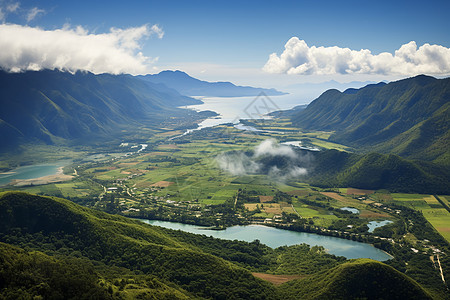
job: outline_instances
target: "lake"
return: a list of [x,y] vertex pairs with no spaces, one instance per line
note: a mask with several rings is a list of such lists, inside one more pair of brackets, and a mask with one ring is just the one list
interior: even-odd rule
[[155,220],[149,220],[139,219],[143,222],[152,225],[198,234],[202,234],[222,239],[233,240],[238,240],[251,242],[256,239],[272,248],[276,248],[280,246],[305,243],[312,246],[315,245],[323,246],[331,254],[339,256],[343,256],[350,259],[359,258],[370,258],[379,261],[386,261],[392,257],[385,252],[378,249],[369,244],[333,237],[309,233],[291,231],[260,225],[256,225],[236,226],[230,227],[224,230],[209,230],[199,226],[179,223]]
[[384,220],[382,221],[372,221],[368,223],[369,230],[367,231],[369,232],[373,232],[375,228],[381,227],[388,224],[393,223],[392,221],[388,220]]
[[4,173],[0,173],[0,186],[4,186],[8,184],[13,180],[17,179],[21,180],[22,179],[32,179],[52,175],[58,174],[59,168],[63,167],[71,163],[67,161],[61,161],[59,162],[33,165],[20,167]]

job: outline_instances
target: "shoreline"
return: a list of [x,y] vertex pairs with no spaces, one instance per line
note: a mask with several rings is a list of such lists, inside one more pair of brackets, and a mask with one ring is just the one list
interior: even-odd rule
[[[370,246],[380,251],[385,254],[390,258],[383,260],[374,259],[383,262],[395,258],[393,255],[382,249],[375,246],[374,244],[367,241],[359,241],[353,240],[347,236],[341,237],[334,236],[329,234],[326,234],[322,231],[310,232],[312,231],[301,231],[293,229],[289,227],[281,226],[277,226],[274,224],[269,224],[263,223],[253,222],[246,224],[237,224],[222,228],[216,229],[215,227],[198,225],[198,224],[185,223],[178,221],[173,221],[161,219],[150,219],[139,217],[128,216],[122,215],[128,218],[138,220],[146,224],[153,226],[161,226],[173,230],[184,230],[182,229],[174,229],[162,226],[163,225],[153,225],[144,221],[160,221],[181,224],[196,226],[200,227],[197,229],[208,231],[208,230],[215,231],[219,231],[236,226],[258,226],[279,229],[294,232],[303,233],[321,236],[334,238],[339,239],[346,240]],[[330,249],[324,247],[325,251],[329,254],[336,255],[329,252]],[[194,233],[190,232],[193,234],[205,234],[203,233]],[[313,245],[307,244],[312,247]]]
[[74,176],[72,175],[67,175],[63,174],[63,167],[59,167],[56,174],[52,175],[49,175],[35,178],[27,179],[14,179],[9,182],[6,186],[21,187],[25,186],[38,185],[43,185],[52,183],[56,183],[70,180],[74,178]]

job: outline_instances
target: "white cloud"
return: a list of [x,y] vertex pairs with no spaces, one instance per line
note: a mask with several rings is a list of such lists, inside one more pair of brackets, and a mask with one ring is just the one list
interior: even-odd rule
[[45,12],[45,10],[34,7],[28,13],[26,18],[27,20],[27,22],[29,22],[36,18],[39,14],[44,14]]
[[276,140],[272,139],[267,139],[263,141],[255,148],[255,152],[253,156],[258,157],[266,155],[277,156],[275,155],[282,156],[286,156],[291,158],[295,158],[298,156],[297,155],[293,149],[289,146],[281,145],[282,144],[279,145]]
[[11,3],[6,6],[6,10],[9,12],[16,12],[20,6],[20,3],[18,2],[14,2],[16,3]]
[[247,156],[242,152],[237,153],[230,153],[232,154],[223,153],[216,157],[216,160],[220,168],[234,175],[242,175],[253,174],[259,171],[260,165],[254,161]]
[[158,38],[161,39],[162,39],[164,35],[164,31],[159,26],[155,24],[155,25],[152,26],[151,29],[153,33],[157,34]]
[[330,47],[324,47],[308,46],[305,41],[293,36],[286,44],[283,53],[279,56],[275,53],[271,54],[263,69],[268,73],[312,75],[359,74],[407,75],[425,74],[436,75],[443,75],[450,74],[450,48],[438,45],[425,44],[417,48],[416,42],[412,41],[403,45],[393,54],[385,52],[375,55],[368,49],[362,49],[358,51],[347,48],[341,48],[336,46]]
[[20,6],[20,4],[19,2],[11,3],[6,4],[0,1],[0,22],[5,22],[7,18],[7,16],[11,13],[16,13]]
[[[263,141],[255,147],[252,156],[242,151],[233,151],[222,153],[216,157],[216,161],[221,169],[233,175],[238,176],[256,174],[263,174],[267,175],[272,179],[281,182],[309,174],[306,166],[310,166],[313,158],[309,154],[303,155],[294,151],[292,147],[284,145],[278,144],[276,140],[272,139],[268,139]],[[287,164],[283,167],[279,168],[276,163],[280,156],[287,159]],[[270,159],[268,160],[263,158],[274,158],[279,157],[275,160]]]
[[70,70],[68,71],[84,70],[96,73],[111,73],[116,74],[120,73],[141,74],[148,73],[152,60],[139,51],[141,48],[140,44],[141,40],[153,34],[161,38],[165,32],[157,25],[150,26],[146,25],[125,29],[111,28],[109,33],[96,34],[90,33],[80,26],[74,29],[65,26],[61,29],[51,30],[45,30],[40,28],[10,24],[0,24],[0,68],[15,72],[26,70],[55,69]]

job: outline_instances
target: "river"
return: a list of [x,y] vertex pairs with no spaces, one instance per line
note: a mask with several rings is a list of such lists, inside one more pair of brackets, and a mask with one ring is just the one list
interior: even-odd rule
[[379,261],[385,261],[392,258],[389,254],[376,248],[369,244],[333,237],[320,235],[311,233],[298,232],[259,225],[235,226],[227,228],[224,230],[209,230],[199,226],[179,223],[155,220],[140,220],[148,224],[198,234],[202,234],[222,239],[233,240],[238,240],[250,242],[256,239],[272,248],[276,248],[280,246],[305,243],[311,245],[323,246],[329,253],[339,256],[343,256],[350,259],[361,258],[370,258]]

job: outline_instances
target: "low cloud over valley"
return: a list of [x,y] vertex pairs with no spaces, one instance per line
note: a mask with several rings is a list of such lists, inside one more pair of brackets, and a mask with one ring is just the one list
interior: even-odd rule
[[301,176],[307,175],[312,161],[312,156],[305,152],[295,150],[290,146],[279,144],[274,139],[267,139],[262,142],[251,151],[244,152],[242,151],[234,151],[223,153],[216,157],[216,161],[221,169],[233,175],[240,175],[263,174],[268,175],[272,180],[283,181]]

